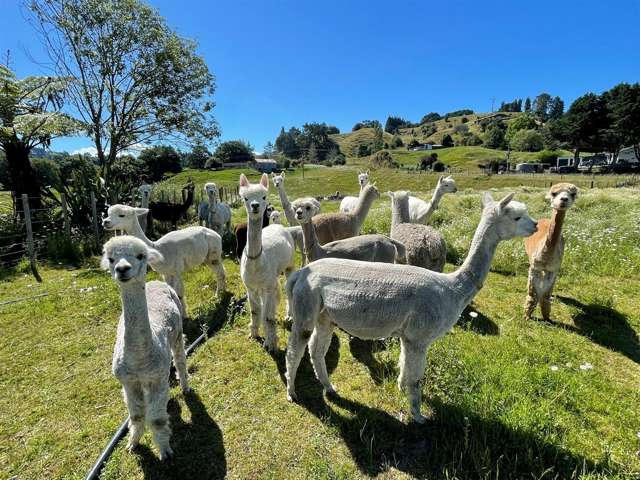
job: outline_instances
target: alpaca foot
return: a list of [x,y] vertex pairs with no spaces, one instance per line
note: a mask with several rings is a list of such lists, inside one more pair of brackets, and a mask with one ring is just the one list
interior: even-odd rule
[[287,394],[287,400],[290,402],[297,402],[298,400],[297,396],[295,392],[296,391],[288,391]]
[[139,444],[136,440],[135,442],[130,439],[127,444],[126,446],[126,450],[130,453],[133,452],[138,446]]
[[418,424],[425,424],[427,420],[427,418],[423,415],[420,413],[412,413],[411,416],[411,420],[417,423]]
[[333,384],[329,386],[331,387],[329,388],[325,388],[324,391],[325,395],[329,397],[333,397],[338,396],[337,390]]
[[277,340],[267,341],[266,339],[263,344],[264,347],[268,353],[273,354],[277,353],[278,349],[278,344]]
[[184,396],[192,392],[194,390],[188,386],[184,386],[186,387],[182,387],[181,390]]
[[284,318],[284,326],[286,330],[291,331],[291,330],[293,323],[293,317],[289,315]]
[[174,453],[170,446],[165,446],[167,447],[161,447],[160,449],[159,456],[161,461],[169,460],[172,456],[173,458]]

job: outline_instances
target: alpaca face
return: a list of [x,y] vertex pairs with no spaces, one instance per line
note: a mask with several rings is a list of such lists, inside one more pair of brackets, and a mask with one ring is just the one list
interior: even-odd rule
[[216,184],[212,182],[209,182],[204,185],[204,190],[208,197],[211,198],[217,198],[218,192],[218,190]]
[[144,283],[147,270],[147,263],[150,257],[157,260],[160,255],[156,250],[150,249],[140,240],[134,237],[128,236],[119,236],[113,238],[106,243],[103,248],[103,256],[101,261],[101,265],[104,269],[109,270],[113,279],[121,285],[130,281],[139,281]]
[[560,210],[569,210],[577,198],[578,190],[575,185],[568,183],[558,183],[560,184],[553,185],[549,191],[546,197],[550,202],[553,209]]
[[437,188],[441,190],[444,193],[453,193],[457,192],[457,186],[453,177],[449,176],[447,177],[440,177]]
[[272,211],[270,214],[270,222],[273,224],[281,224],[281,215],[279,211]]
[[107,217],[103,218],[102,223],[105,230],[122,230],[130,232],[133,228],[139,214],[144,214],[148,213],[148,209],[144,208],[131,207],[126,205],[117,204],[108,208]]
[[282,174],[276,175],[272,173],[272,178],[273,184],[276,188],[280,188],[280,186],[284,184],[285,172],[280,173]]
[[494,201],[489,193],[485,192],[483,199],[483,217],[489,216],[491,223],[495,224],[497,233],[500,240],[506,240],[518,237],[528,237],[537,231],[537,222],[529,216],[526,205],[520,202],[513,201],[514,193],[508,195],[498,202]]
[[358,179],[360,187],[363,188],[368,184],[369,180],[369,172],[360,172],[358,175]]
[[296,200],[292,203],[292,207],[295,213],[296,219],[301,223],[307,223],[311,222],[313,216],[315,216],[320,210],[320,204],[316,199],[312,198],[305,198]]
[[151,193],[152,187],[151,185],[145,183],[141,185],[138,189],[143,199],[145,198],[147,199],[149,198]]
[[267,197],[269,184],[267,175],[263,173],[260,183],[256,184],[251,184],[243,173],[240,178],[240,187],[239,192],[247,212],[249,219],[262,219],[265,211],[268,205]]

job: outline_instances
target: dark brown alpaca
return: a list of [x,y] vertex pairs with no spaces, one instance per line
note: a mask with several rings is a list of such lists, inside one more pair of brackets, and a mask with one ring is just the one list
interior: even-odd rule
[[155,201],[151,201],[149,204],[149,222],[151,223],[152,219],[160,221],[171,222],[173,229],[176,230],[178,221],[185,216],[188,210],[193,203],[195,185],[190,181],[182,190],[182,198],[183,200],[181,204],[176,204],[167,202]]

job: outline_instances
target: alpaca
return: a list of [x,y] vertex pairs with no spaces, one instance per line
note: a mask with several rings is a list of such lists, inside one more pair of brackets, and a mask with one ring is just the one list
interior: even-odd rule
[[[247,242],[247,223],[243,222],[235,225],[234,230],[236,241],[236,256],[239,260],[241,258]],[[263,228],[269,225],[270,218],[270,214],[274,211],[272,205],[268,205],[263,216],[262,227]]]
[[275,210],[270,213],[269,217],[272,224],[282,224],[281,217],[281,215],[279,211],[278,211]]
[[438,272],[442,272],[446,261],[447,248],[446,243],[442,234],[430,226],[419,224],[409,223],[408,203],[409,193],[404,191],[387,192],[392,201],[392,215],[391,238],[403,244],[406,250],[406,263]]
[[155,202],[150,202],[148,215],[149,219],[149,223],[151,223],[151,218],[157,220],[162,221],[171,222],[173,230],[177,230],[177,222],[186,215],[193,202],[195,185],[190,180],[182,190],[182,203],[178,204],[157,201]]
[[147,262],[162,262],[162,254],[148,246],[142,241],[132,236],[121,236],[110,239],[104,246],[102,267],[109,272],[121,291],[122,312],[118,325],[111,371],[123,387],[124,400],[129,412],[129,427],[130,433],[127,447],[130,451],[137,446],[144,432],[146,420],[152,430],[154,443],[158,446],[160,459],[164,460],[174,455],[170,445],[171,432],[167,407],[169,396],[169,375],[172,358],[176,368],[176,374],[183,392],[189,392],[180,301],[175,291],[164,282],[154,281],[145,284]]
[[494,253],[500,241],[532,234],[536,229],[536,222],[530,218],[525,205],[513,201],[513,193],[496,203],[489,193],[484,193],[482,217],[474,236],[468,256],[462,266],[455,272],[444,274],[408,265],[363,262],[351,260],[328,258],[318,260],[295,272],[287,281],[286,290],[293,321],[286,354],[287,397],[291,401],[296,400],[295,387],[296,372],[308,341],[311,361],[318,379],[328,395],[336,391],[330,382],[324,358],[329,347],[334,327],[338,327],[353,336],[363,339],[378,339],[392,336],[400,338],[401,347],[398,384],[400,389],[406,389],[409,397],[411,418],[421,424],[427,419],[421,414],[421,395],[420,380],[424,374],[427,350],[433,341],[450,331],[466,307],[481,288],[487,276]]
[[296,218],[301,226],[304,237],[304,254],[308,263],[323,258],[344,258],[374,262],[395,263],[397,256],[404,264],[405,250],[404,245],[379,234],[358,236],[319,245],[312,219],[320,211],[320,204],[315,198],[301,198],[291,203],[296,214]]
[[262,228],[262,222],[267,204],[269,180],[267,174],[263,174],[259,184],[250,184],[246,176],[241,174],[239,192],[246,209],[248,217],[248,234],[247,245],[243,253],[240,264],[240,274],[246,289],[251,311],[250,338],[258,338],[258,326],[262,323],[265,333],[264,347],[271,353],[276,353],[278,346],[276,326],[276,315],[280,297],[279,277],[283,272],[287,278],[294,269],[295,247],[293,239],[282,225],[272,225]]
[[295,225],[297,226],[285,227],[285,230],[292,236],[296,248],[300,253],[302,257],[302,266],[306,265],[306,260],[304,252],[304,239],[303,230],[300,225]]
[[231,228],[231,209],[226,203],[218,201],[218,190],[216,184],[212,182],[207,182],[204,186],[204,190],[209,200],[200,203],[198,211],[200,225],[205,224],[206,227],[216,231],[219,235],[223,236],[225,226],[229,231]]
[[289,226],[294,226],[298,224],[295,218],[295,215],[292,209],[286,193],[284,187],[285,172],[284,171],[278,175],[272,173],[272,180],[275,187],[278,191],[282,206],[284,214]]
[[[148,209],[152,188],[151,184],[143,183],[138,189],[141,195],[140,206],[142,208]],[[138,218],[140,225],[143,231],[147,232],[147,214],[139,214]]]
[[[344,213],[348,213],[356,208],[358,201],[358,197],[350,196],[345,196],[342,200],[340,204],[339,211]],[[368,170],[365,172],[358,172],[358,180],[360,187],[360,193],[369,182],[369,172]]]
[[453,193],[457,192],[457,187],[454,179],[450,176],[446,177],[440,176],[430,202],[426,202],[413,196],[409,196],[409,223],[415,223],[426,224],[435,210],[436,210],[442,197],[447,193]]
[[313,218],[313,222],[319,242],[322,244],[359,235],[361,227],[374,201],[379,197],[379,193],[374,184],[368,184],[363,189],[358,198],[358,204],[355,209],[348,213],[337,212],[317,215]]
[[161,260],[150,259],[149,263],[153,269],[163,275],[165,281],[176,290],[182,304],[183,316],[187,317],[187,309],[182,275],[185,271],[203,264],[209,265],[217,278],[217,288],[216,293],[219,297],[225,290],[225,273],[222,261],[222,241],[220,235],[206,227],[194,226],[170,232],[154,242],[150,241],[143,232],[138,221],[138,214],[145,213],[146,209],[117,204],[109,207],[107,216],[103,220],[103,227],[107,230],[121,230],[142,240],[149,247],[157,250],[163,255]]
[[540,219],[538,231],[524,241],[525,249],[529,259],[530,266],[528,278],[528,293],[525,304],[525,318],[530,320],[537,303],[539,302],[543,320],[549,321],[551,306],[551,296],[557,276],[561,266],[564,250],[564,239],[562,235],[562,229],[566,213],[576,200],[578,191],[577,187],[569,183],[560,183],[552,186],[546,197],[550,201],[553,212],[552,219]]

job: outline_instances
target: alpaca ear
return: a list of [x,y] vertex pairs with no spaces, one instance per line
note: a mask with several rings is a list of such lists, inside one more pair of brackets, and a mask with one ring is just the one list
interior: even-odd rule
[[264,187],[268,189],[269,187],[269,182],[268,175],[265,173],[264,172],[259,183]]
[[136,215],[144,215],[148,213],[149,211],[150,210],[146,208],[136,207],[134,208]]
[[368,175],[370,174],[370,170],[368,169],[366,172],[367,176]]
[[313,199],[312,202],[315,208],[317,208],[318,212],[319,212],[321,208],[321,204],[320,203],[317,199]]
[[249,182],[247,178],[244,174],[241,174],[240,177],[239,185],[242,187],[247,187],[249,186]]
[[501,209],[505,208],[513,199],[515,195],[515,192],[512,192],[500,200],[499,204]]
[[384,193],[392,199],[394,198],[394,193],[392,191],[388,191]]
[[494,201],[490,193],[490,192],[487,191],[483,193],[483,194],[481,203],[483,208],[484,208],[494,203]]
[[444,178],[445,177],[441,175],[438,180],[437,184],[440,185],[441,185]]
[[281,176],[284,180],[286,172],[284,171],[281,172]]
[[155,249],[149,248],[147,254],[147,262],[151,265],[156,265],[164,262],[164,258],[162,254],[157,250]]

